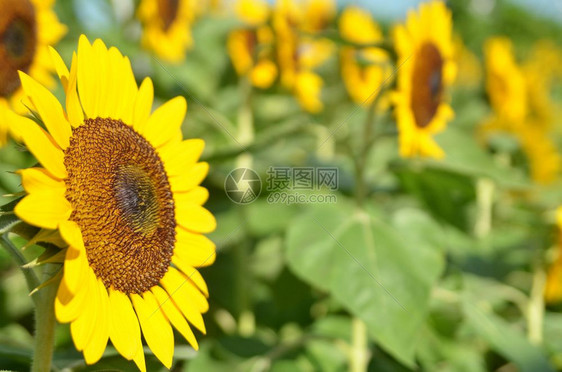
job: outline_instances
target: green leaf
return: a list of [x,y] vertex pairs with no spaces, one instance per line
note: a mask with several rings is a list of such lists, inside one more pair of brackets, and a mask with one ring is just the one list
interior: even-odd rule
[[529,342],[521,330],[512,325],[493,313],[488,303],[480,300],[476,294],[465,293],[462,304],[464,312],[469,323],[475,330],[490,346],[494,350],[510,361],[516,364],[520,371],[547,372],[555,370],[549,363],[542,350]]
[[462,129],[450,127],[447,130],[437,136],[436,140],[446,153],[445,159],[439,161],[433,160],[425,160],[424,162],[430,167],[435,168],[444,169],[473,177],[487,177],[492,179],[501,185],[512,188],[525,189],[531,186],[520,171],[506,166],[499,166],[494,160],[476,141],[474,134]]
[[401,362],[409,366],[414,367],[414,355],[419,338],[419,331],[427,314],[431,288],[443,269],[442,234],[439,227],[424,214],[415,210],[403,210],[394,216],[391,226],[375,216],[346,205],[342,202],[337,205],[317,206],[293,221],[288,231],[287,244],[288,265],[304,280],[330,293],[348,310],[366,323],[370,334],[383,348]]

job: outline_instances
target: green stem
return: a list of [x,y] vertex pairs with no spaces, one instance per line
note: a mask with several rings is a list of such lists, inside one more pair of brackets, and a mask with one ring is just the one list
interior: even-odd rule
[[495,186],[494,182],[492,180],[485,178],[479,178],[476,185],[477,203],[477,216],[474,228],[474,232],[477,238],[483,238],[489,234],[492,226],[492,217],[493,201]]
[[[51,370],[51,366],[54,344],[54,334],[56,323],[54,311],[54,301],[58,287],[58,283],[52,283],[35,293],[32,297],[36,297],[35,320],[35,330],[36,328],[34,354],[31,372],[47,372]],[[45,274],[53,266],[48,264],[45,267]]]
[[365,323],[357,317],[353,317],[352,322],[352,345],[349,355],[349,368],[350,372],[363,372],[367,371],[370,355],[368,345],[367,329]]
[[[28,263],[25,258],[17,247],[15,247],[8,237],[8,234],[3,234],[0,240],[0,244],[5,248],[21,270],[26,280],[28,288],[30,292],[41,284],[35,272],[32,268],[27,268],[23,266]],[[37,303],[36,297],[32,296],[32,300]]]
[[[236,245],[234,251],[238,274],[236,284],[238,303],[239,316],[238,323],[238,330],[241,335],[246,336],[252,335],[255,331],[255,318],[253,313],[250,309],[249,292],[248,288],[250,272],[247,268],[250,252],[250,241],[246,241]],[[254,142],[254,131],[253,116],[251,104],[252,87],[248,79],[242,79],[240,88],[242,96],[244,100],[238,112],[238,129],[237,138],[239,143],[244,147],[249,146]],[[253,164],[253,158],[251,152],[244,152],[239,154],[236,160],[236,168],[252,168]],[[239,210],[241,221],[247,220],[246,209],[242,207]]]
[[534,271],[529,303],[528,304],[528,313],[527,322],[528,338],[530,342],[537,345],[542,343],[543,339],[544,300],[543,295],[546,282],[546,275],[541,264],[537,264]]
[[[54,302],[58,287],[57,283],[52,283],[33,294],[31,298],[35,305],[35,343],[32,367],[32,372],[47,372],[51,370],[52,353],[54,344],[54,331],[55,327]],[[9,253],[21,270],[26,280],[28,288],[30,292],[40,286],[41,282],[33,269],[24,267],[27,262],[18,248],[11,242],[5,233],[0,239],[0,243]],[[47,264],[44,269],[46,276],[50,277],[52,273],[49,273],[54,266]]]
[[372,144],[373,130],[375,118],[375,110],[380,94],[374,98],[372,103],[369,105],[366,119],[364,124],[363,131],[362,145],[358,157],[355,162],[356,184],[356,190],[355,194],[357,203],[360,208],[362,206],[367,195],[367,186],[365,178],[365,170],[370,148]]

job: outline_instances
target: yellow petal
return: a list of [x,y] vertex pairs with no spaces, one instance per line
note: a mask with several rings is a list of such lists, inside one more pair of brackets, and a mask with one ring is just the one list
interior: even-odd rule
[[139,320],[144,337],[148,345],[155,355],[168,369],[171,368],[174,349],[174,338],[172,329],[169,322],[165,317],[156,300],[151,292],[147,290],[142,297],[136,294],[131,294],[131,299]]
[[203,278],[199,272],[192,266],[188,262],[177,255],[172,255],[172,261],[177,268],[179,269],[188,277],[190,281],[194,283],[201,292],[207,297],[209,296],[208,288]]
[[[65,241],[69,242],[69,239],[79,240],[80,245],[71,242],[66,252],[64,267],[64,274],[65,282],[70,292],[75,293],[81,290],[81,288],[87,278],[86,274],[89,268],[85,249],[82,240],[80,231],[74,222],[68,221],[64,221],[60,226],[61,235]],[[78,232],[75,231],[76,228]]]
[[70,125],[66,119],[63,109],[60,103],[51,92],[28,75],[20,71],[19,73],[22,86],[25,92],[36,108],[44,124],[60,148],[65,149],[69,146],[69,140],[72,134]]
[[60,223],[68,220],[72,211],[70,203],[66,199],[63,193],[58,190],[44,190],[46,191],[30,194],[23,198],[16,206],[14,211],[17,216],[24,221],[32,225],[49,229],[56,229]]
[[92,71],[96,71],[94,63],[96,63],[94,56],[92,47],[85,35],[81,35],[79,41],[77,59],[77,79],[78,91],[82,107],[88,118],[96,117],[95,113],[97,108],[96,95],[97,80],[99,77]]
[[194,267],[202,267],[211,265],[215,261],[216,255],[216,248],[214,243],[209,239],[203,235],[190,232],[180,228],[181,229],[176,229],[176,243],[174,249],[174,254],[180,257]]
[[27,169],[19,170],[17,173],[21,175],[23,187],[28,194],[50,190],[56,191],[61,193],[65,193],[66,187],[64,181],[60,181],[55,178],[44,168],[29,168]]
[[207,209],[195,204],[180,204],[176,203],[175,207],[176,219],[180,227],[192,232],[207,233],[214,231],[216,227],[216,222],[215,218]]
[[202,139],[189,139],[172,146],[167,146],[160,150],[159,153],[165,165],[166,171],[169,176],[174,175],[180,175],[184,173],[186,169],[194,165],[199,159],[204,149],[205,143]]
[[181,193],[175,193],[174,198],[175,202],[179,204],[190,204],[203,205],[207,201],[209,197],[209,193],[207,189],[203,187],[198,186],[193,189],[187,192]]
[[127,295],[117,290],[109,289],[109,318],[110,323],[109,330],[109,336],[113,344],[119,353],[127,359],[131,361],[138,352],[143,352],[142,347],[140,329],[137,317],[134,311],[131,303]]
[[187,320],[203,333],[206,333],[204,322],[201,313],[202,303],[196,304],[195,301],[197,297],[193,295],[193,292],[198,292],[201,298],[206,302],[206,300],[200,292],[192,289],[188,279],[172,267],[170,267],[165,275],[160,281],[173,301],[180,310]]
[[69,246],[66,253],[64,271],[65,279],[69,290],[74,293],[80,288],[87,278],[86,274],[89,268],[86,252],[80,228],[74,221],[64,221],[59,224],[60,235]]
[[[55,314],[58,321],[62,323],[67,323],[76,319],[81,314],[86,303],[85,302],[88,292],[82,290],[75,293],[70,292],[66,281],[64,275],[59,286],[55,300]],[[90,268],[90,275],[94,275]]]
[[69,71],[66,65],[57,51],[53,47],[49,46],[49,51],[53,64],[65,91],[67,87],[69,76]]
[[68,88],[66,91],[66,108],[69,121],[72,127],[77,127],[81,125],[84,121],[84,113],[78,96],[77,87],[77,58],[76,53],[73,53],[73,56],[70,74]]
[[115,94],[115,107],[111,106],[110,117],[120,119],[128,125],[132,125],[134,106],[138,90],[129,59],[121,55],[117,48],[112,47],[109,51],[109,56],[110,66],[113,65],[115,77],[113,81],[113,85],[108,85],[108,96]]
[[174,138],[184,119],[187,108],[187,104],[184,98],[180,96],[178,96],[165,103],[156,110],[150,117],[147,122],[143,132],[141,133],[153,146],[157,148]]
[[173,192],[182,192],[189,191],[197,186],[201,183],[208,173],[209,167],[208,163],[204,162],[200,162],[180,174],[176,176],[171,175],[169,179],[170,185]]
[[[144,352],[142,349],[141,352],[138,352],[133,359],[133,360],[141,372],[146,372],[146,366]],[[142,348],[142,343],[141,346]]]
[[97,311],[98,313],[99,301],[99,293],[95,276],[94,274],[85,273],[88,277],[84,286],[80,289],[88,294],[88,302],[87,306],[84,306],[82,311],[78,317],[71,323],[70,328],[71,333],[75,346],[78,351],[83,351],[90,340],[94,331],[94,327]]
[[101,280],[96,279],[97,285],[96,287],[99,292],[98,302],[96,307],[95,330],[84,350],[84,357],[87,364],[94,364],[101,358],[107,345],[109,334],[109,312],[110,314],[108,295],[105,287]]
[[[167,274],[164,275],[168,277],[168,288],[165,283],[163,286],[171,295],[170,291],[174,291],[182,293],[182,297],[188,298],[191,304],[201,313],[205,313],[209,307],[207,299],[196,286],[190,278],[174,267],[169,267]],[[174,301],[175,297],[173,297]]]
[[160,306],[166,317],[172,324],[192,346],[196,350],[198,350],[198,343],[192,331],[184,317],[180,311],[162,287],[154,286],[151,290]]
[[152,80],[147,77],[143,81],[140,87],[134,104],[133,119],[133,127],[137,132],[142,133],[145,131],[145,125],[149,118],[152,108],[154,92]]
[[60,179],[63,179],[67,177],[67,173],[64,164],[64,155],[51,136],[47,133],[35,123],[29,119],[19,120],[19,126],[18,131],[29,150],[34,156],[51,174]]

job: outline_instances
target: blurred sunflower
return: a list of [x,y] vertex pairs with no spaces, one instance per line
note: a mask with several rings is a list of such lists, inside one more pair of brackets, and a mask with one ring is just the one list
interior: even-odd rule
[[198,8],[197,3],[190,0],[142,0],[139,6],[138,13],[138,17],[143,24],[143,29],[142,42],[144,47],[152,51],[160,58],[171,63],[179,63],[183,61],[187,50],[192,47],[193,41],[191,31],[191,26]]
[[532,179],[536,182],[542,184],[548,184],[554,181],[558,175],[562,165],[562,159],[557,149],[555,144],[544,130],[538,124],[528,123],[515,134],[519,139],[523,151],[527,159]]
[[511,40],[503,37],[495,37],[487,40],[484,46],[484,51],[486,74],[486,88],[491,105],[497,115],[505,122],[507,126],[513,128],[521,124],[527,115],[527,94],[524,76],[513,55]]
[[547,277],[544,292],[544,298],[547,303],[556,303],[562,301],[562,225],[562,207],[559,207],[556,213],[558,229],[559,239],[554,259],[547,272]]
[[[343,46],[340,55],[342,76],[347,92],[355,103],[368,105],[372,102],[384,81],[391,73],[390,60],[387,51],[376,47],[367,47],[363,48],[348,46]],[[357,7],[348,7],[343,12],[339,21],[339,32],[343,39],[351,43],[368,45],[380,43],[384,41],[382,32],[369,13]]]
[[53,70],[47,47],[55,44],[63,37],[67,30],[58,20],[52,8],[54,1],[34,0],[0,0],[0,36],[0,93],[0,147],[6,142],[8,131],[7,121],[1,119],[5,114],[7,109],[12,109],[19,113],[24,113],[26,109],[22,102],[23,94],[19,77],[17,71],[24,71],[45,85],[51,88],[54,84],[54,80],[49,73]]
[[52,56],[66,93],[66,111],[50,92],[27,74],[20,73],[23,89],[33,109],[46,127],[47,132],[30,119],[20,116],[15,125],[20,127],[24,143],[44,168],[37,167],[21,170],[22,184],[28,195],[18,203],[14,211],[24,222],[46,229],[58,229],[68,245],[64,259],[63,274],[55,301],[55,315],[60,322],[69,323],[74,343],[89,365],[99,361],[109,338],[119,353],[145,371],[141,331],[148,346],[165,366],[171,368],[174,346],[173,325],[196,350],[197,342],[187,321],[205,334],[205,325],[201,314],[208,310],[208,289],[201,275],[195,268],[210,265],[215,259],[215,245],[202,234],[212,231],[216,224],[213,215],[201,206],[208,198],[207,190],[198,186],[208,171],[208,164],[197,162],[205,144],[201,139],[182,140],[181,126],[186,112],[186,100],[179,96],[164,104],[151,114],[153,99],[153,83],[148,77],[138,88],[128,59],[115,48],[108,49],[100,39],[92,44],[82,34],[69,71],[58,54],[52,49]]
[[[310,14],[309,8],[316,6],[314,1],[309,1],[304,4],[298,4],[292,0],[281,0],[276,5],[273,12],[273,26],[275,33],[277,49],[277,59],[280,70],[281,84],[293,92],[302,108],[311,113],[318,113],[324,108],[320,97],[323,80],[314,70],[326,61],[333,53],[335,49],[333,42],[328,39],[301,35],[303,27],[311,30],[315,27],[327,24],[326,14],[315,14],[322,22],[306,18],[305,14]],[[314,28],[315,32],[321,29]]]
[[334,0],[309,0],[303,4],[301,8],[303,12],[301,30],[308,33],[317,33],[326,29],[336,15],[336,5]]
[[474,88],[479,87],[482,79],[482,72],[481,63],[479,59],[471,50],[467,48],[460,36],[454,36],[454,49],[455,61],[458,70],[455,81],[455,85],[467,88]]
[[486,61],[486,85],[489,98],[493,111],[492,115],[484,120],[479,130],[479,135],[486,141],[493,132],[509,133],[517,138],[527,159],[531,177],[536,183],[547,184],[553,182],[556,178],[562,166],[562,159],[555,145],[551,139],[551,131],[555,116],[556,108],[551,98],[551,82],[556,71],[546,65],[545,61],[553,62],[554,55],[550,52],[546,53],[548,58],[543,59],[536,49],[542,42],[535,45],[534,50],[522,66],[518,65],[513,54],[512,45],[510,39],[497,37],[487,40],[484,49]]
[[528,119],[545,130],[552,129],[555,118],[559,116],[560,112],[560,108],[551,97],[553,89],[553,82],[558,78],[562,77],[562,52],[551,42],[547,40],[540,40],[533,45],[529,58],[526,59],[522,66],[522,70],[524,75],[527,93],[528,113]]
[[249,76],[250,80],[254,86],[265,89],[271,86],[277,77],[277,67],[272,60],[274,51],[273,48],[274,37],[273,32],[270,27],[266,25],[269,15],[269,5],[264,1],[241,0],[237,3],[236,12],[239,19],[248,25],[248,28],[238,29],[233,31],[228,35],[227,42],[227,49],[232,62],[236,71],[239,76]]
[[443,151],[431,137],[444,129],[448,121],[452,119],[454,113],[448,102],[446,94],[447,88],[455,81],[456,67],[454,60],[454,51],[452,39],[452,20],[451,13],[442,1],[432,1],[420,5],[419,13],[409,12],[405,25],[398,25],[394,30],[394,39],[398,56],[398,66],[397,91],[393,94],[399,131],[400,153],[404,158],[418,155],[439,158],[445,156]]

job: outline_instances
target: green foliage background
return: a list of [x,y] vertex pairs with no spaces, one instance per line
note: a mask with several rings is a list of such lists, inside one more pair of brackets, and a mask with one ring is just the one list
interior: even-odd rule
[[[390,115],[377,119],[382,134],[366,161],[368,196],[359,208],[353,199],[355,184],[351,153],[360,141],[366,110],[351,103],[344,92],[335,56],[324,68],[326,72],[325,111],[315,116],[302,112],[294,98],[278,87],[252,92],[250,106],[256,131],[256,141],[244,148],[234,141],[247,87],[240,83],[225,52],[226,35],[238,22],[206,16],[194,25],[195,47],[181,66],[171,66],[154,60],[130,36],[135,33],[132,19],[121,22],[111,16],[107,27],[91,32],[75,15],[77,2],[58,1],[57,12],[70,31],[57,48],[67,62],[82,32],[92,40],[98,36],[130,57],[137,77],[152,76],[159,103],[179,94],[188,99],[188,113],[184,128],[185,137],[205,139],[207,146],[203,157],[212,167],[204,185],[212,194],[206,206],[217,216],[218,228],[211,236],[218,249],[216,264],[201,270],[210,288],[210,311],[205,316],[208,335],[198,335],[201,347],[198,353],[177,338],[173,371],[349,371],[363,351],[369,354],[368,370],[377,371],[423,370],[434,371],[476,371],[496,370],[551,371],[562,368],[562,307],[551,306],[537,319],[532,307],[542,305],[542,293],[533,293],[533,280],[542,280],[548,261],[547,251],[557,240],[552,212],[562,202],[560,183],[540,189],[530,181],[523,166],[501,164],[474,139],[475,128],[489,110],[483,85],[453,91],[453,106],[457,116],[437,139],[447,155],[443,161],[398,159],[394,122]],[[264,180],[269,166],[338,166],[340,182],[336,204],[285,205],[268,203],[265,191],[255,203],[237,206],[224,195],[223,182],[242,152],[251,153],[254,168]],[[523,56],[538,38],[550,38],[560,43],[561,25],[533,15],[505,1],[499,1],[491,14],[483,18],[470,10],[466,1],[451,2],[455,28],[470,49],[481,58],[483,40],[492,35],[507,35],[514,41],[518,55]],[[33,312],[24,277],[5,251],[0,250],[0,369],[28,370],[32,351]],[[54,368],[84,371],[103,369],[134,370],[134,365],[121,357],[110,347],[97,365],[88,367],[73,346],[68,325],[57,326]],[[35,164],[25,149],[13,143],[0,150],[0,192],[8,193],[20,191],[19,178],[12,171]],[[147,350],[147,370],[154,371],[165,369]],[[491,211],[491,229],[482,233],[476,226]],[[43,250],[32,246],[23,252],[30,261]],[[539,326],[542,340],[529,336]],[[98,1],[108,13],[110,4]],[[560,103],[561,90],[555,92]]]

